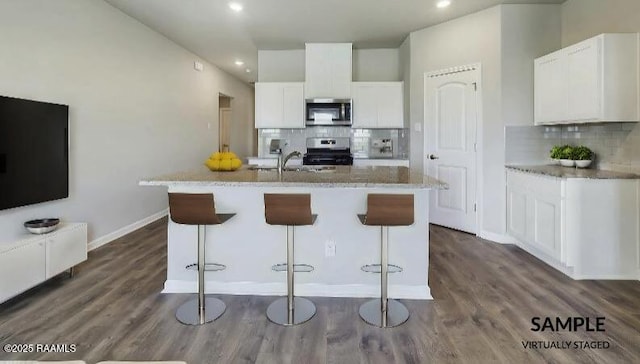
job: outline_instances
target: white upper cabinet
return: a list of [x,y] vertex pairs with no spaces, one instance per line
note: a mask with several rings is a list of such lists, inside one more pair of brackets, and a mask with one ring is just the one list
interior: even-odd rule
[[544,123],[565,120],[567,116],[567,103],[562,101],[567,97],[567,84],[564,80],[566,72],[566,62],[560,51],[558,51],[535,60],[535,117],[536,123]]
[[303,83],[299,82],[292,83],[270,82],[255,83],[255,128],[305,128],[304,113],[304,102]]
[[403,82],[352,82],[352,128],[404,128],[403,95]]
[[602,34],[545,56],[536,59],[534,63],[535,75],[535,124],[544,124],[634,121],[640,121],[638,98],[638,33],[626,34]]
[[601,60],[599,59],[600,47],[600,39],[593,38],[565,49],[566,59],[566,69],[567,91],[567,108],[568,118],[572,120],[582,120],[599,119],[601,114],[601,104],[600,96],[602,92],[601,76],[602,72]]
[[352,63],[352,43],[307,43],[305,49],[305,98],[341,98],[346,99],[351,97]]

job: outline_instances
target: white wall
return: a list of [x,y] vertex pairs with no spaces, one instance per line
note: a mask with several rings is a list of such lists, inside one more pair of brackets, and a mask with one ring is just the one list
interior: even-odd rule
[[304,82],[305,78],[305,49],[296,49],[292,50],[258,50],[258,82]]
[[422,170],[424,151],[424,132],[416,132],[414,127],[416,123],[424,124],[424,73],[450,67],[476,63],[482,63],[483,121],[483,132],[478,144],[484,148],[484,189],[480,191],[484,199],[484,225],[480,228],[498,233],[504,231],[505,200],[504,195],[504,177],[503,124],[501,118],[501,70],[500,47],[501,14],[500,7],[495,7],[438,25],[411,33],[410,38],[411,56],[410,103],[411,135],[411,167]]
[[[23,231],[22,222],[32,218],[60,217],[68,221],[85,221],[89,223],[89,240],[96,239],[167,208],[166,190],[138,187],[138,179],[199,166],[218,145],[218,93],[234,97],[235,122],[253,133],[253,89],[204,61],[205,72],[194,72],[193,63],[197,57],[102,1],[47,0],[0,1],[0,94],[16,97],[70,105],[70,198],[0,212],[0,242],[12,239]],[[253,154],[251,137],[238,138],[238,153],[244,155]]]
[[[352,55],[352,81],[398,81],[402,80],[399,49],[354,49]],[[305,78],[305,52],[302,48],[298,50],[258,50],[258,82],[304,82]]]
[[[623,32],[640,32],[640,0],[569,0],[562,5],[562,43],[564,47],[602,33]],[[619,146],[609,165],[604,167],[612,169],[640,173],[640,123],[636,123],[623,142]]]
[[411,80],[411,45],[410,36],[408,36],[403,42],[399,49],[400,62],[401,74],[402,75],[401,79],[404,83],[403,96],[404,94],[404,115],[405,127],[410,128],[410,104],[411,96],[410,98]]
[[533,58],[559,47],[560,9],[558,5],[502,5],[494,7],[410,34],[411,69],[410,86],[411,162],[412,168],[422,169],[424,153],[424,134],[415,130],[415,123],[424,124],[424,73],[450,67],[478,63],[482,64],[482,123],[478,144],[482,152],[482,188],[479,192],[484,202],[482,207],[483,220],[478,233],[505,234],[505,215],[504,126],[509,123],[533,125]]
[[501,36],[502,62],[502,115],[505,125],[533,125],[533,112],[534,84],[533,59],[552,52],[561,48],[561,14],[559,5],[502,5],[502,28]]
[[353,71],[353,81],[401,81],[402,77],[400,59],[400,53],[398,48],[393,48],[389,49],[354,49],[352,57]]
[[[236,96],[231,99],[231,107],[232,110],[230,132],[230,150],[236,153],[241,160],[245,162],[247,157],[256,155],[257,151],[257,131],[255,130],[254,111],[255,106],[254,95],[254,88],[231,76],[216,68],[216,71],[225,76],[226,82],[217,86],[221,89],[229,90]],[[219,115],[217,113],[215,124],[217,129]],[[216,140],[216,151],[219,143]]]
[[640,32],[640,1],[636,0],[567,0],[562,6],[562,43],[563,47],[570,45],[591,37],[602,33],[625,32]]

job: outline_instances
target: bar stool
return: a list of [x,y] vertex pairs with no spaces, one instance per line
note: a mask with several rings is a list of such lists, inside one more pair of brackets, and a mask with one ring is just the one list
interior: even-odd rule
[[414,224],[414,196],[410,194],[367,194],[367,215],[357,215],[363,225],[374,226],[380,226],[381,240],[381,264],[364,265],[361,269],[366,272],[381,273],[381,299],[373,299],[360,306],[359,313],[361,318],[369,324],[383,328],[399,326],[408,320],[409,316],[408,309],[401,303],[388,297],[388,273],[402,272],[402,268],[395,265],[388,264],[388,252],[389,226],[406,226]]
[[317,217],[311,213],[311,199],[310,194],[264,194],[265,212],[265,218],[268,225],[286,225],[287,239],[286,245],[287,249],[287,260],[285,264],[276,264],[271,268],[275,271],[287,271],[287,297],[280,298],[270,304],[267,309],[267,316],[270,321],[279,325],[290,326],[304,323],[313,317],[316,312],[316,306],[308,299],[294,296],[294,272],[309,272],[313,270],[312,266],[305,264],[294,264],[294,226],[313,225]]
[[169,207],[171,220],[178,224],[193,225],[198,225],[198,263],[188,265],[185,269],[198,269],[198,297],[183,304],[179,307],[176,313],[177,320],[184,324],[191,325],[201,325],[216,320],[224,313],[226,306],[221,300],[211,297],[205,297],[204,287],[205,283],[204,276],[204,271],[217,271],[225,269],[225,265],[214,263],[205,264],[205,241],[206,225],[214,225],[223,224],[236,214],[216,214],[213,194],[169,193]]

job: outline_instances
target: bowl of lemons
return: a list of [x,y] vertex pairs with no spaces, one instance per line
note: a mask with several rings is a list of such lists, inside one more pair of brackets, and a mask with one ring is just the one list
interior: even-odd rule
[[213,171],[234,171],[242,166],[242,161],[237,157],[235,153],[231,152],[214,152],[205,163],[208,168]]

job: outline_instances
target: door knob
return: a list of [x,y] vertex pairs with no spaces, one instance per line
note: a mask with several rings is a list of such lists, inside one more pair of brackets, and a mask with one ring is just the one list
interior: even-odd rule
[[439,157],[433,154],[429,154],[427,157],[431,160],[435,160],[440,158]]

